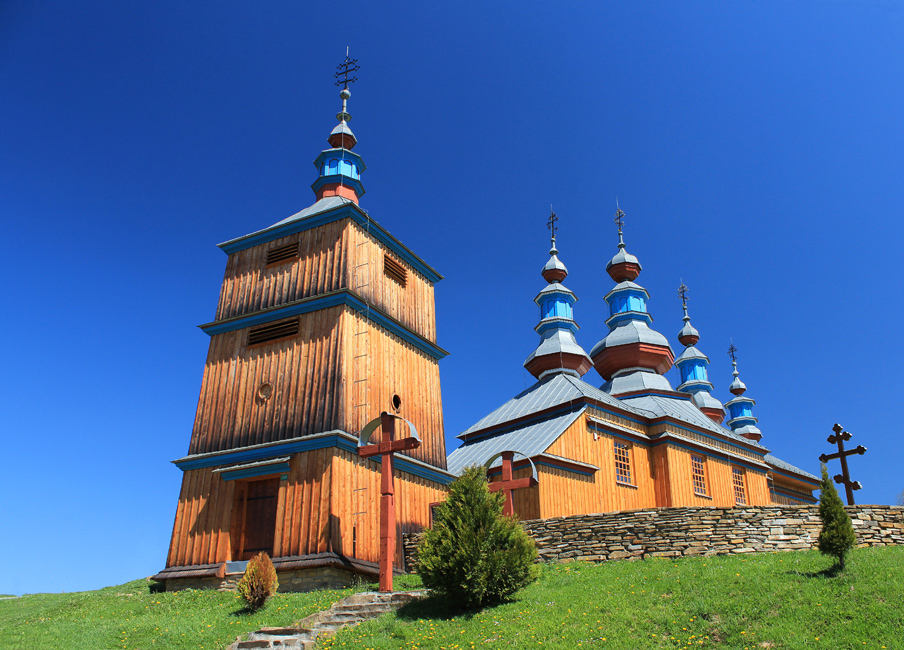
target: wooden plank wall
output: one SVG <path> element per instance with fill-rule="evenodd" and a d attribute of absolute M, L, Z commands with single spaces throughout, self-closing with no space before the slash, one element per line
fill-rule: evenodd
<path fill-rule="evenodd" d="M 366 300 L 430 341 L 436 343 L 434 285 L 407 263 L 393 253 L 357 223 L 351 222 L 349 240 L 349 262 L 346 268 L 347 277 L 345 282 Z M 384 253 L 388 255 L 407 270 L 407 283 L 404 287 L 384 274 L 383 265 Z M 370 280 L 367 286 L 356 288 L 355 270 L 359 264 L 366 264 Z"/>
<path fill-rule="evenodd" d="M 189 452 L 196 454 L 270 442 L 333 429 L 346 429 L 345 382 L 341 374 L 341 361 L 345 355 L 339 329 L 345 307 L 338 306 L 300 316 L 299 336 L 250 347 L 246 347 L 247 329 L 215 335 L 211 340 Z M 266 381 L 274 387 L 271 396 L 265 401 L 258 399 L 257 390 Z"/>
<path fill-rule="evenodd" d="M 357 524 L 357 558 L 376 562 L 379 558 L 379 539 L 380 462 L 362 460 L 355 454 L 334 447 L 292 455 L 288 480 L 280 481 L 274 537 L 274 555 L 278 557 L 314 554 L 331 551 L 352 556 L 353 527 Z M 225 481 L 209 467 L 185 472 L 166 567 L 217 563 L 233 560 L 232 538 L 240 532 L 233 529 L 235 496 L 243 481 Z M 417 532 L 429 524 L 430 504 L 444 500 L 445 488 L 437 483 L 396 470 L 396 509 L 400 532 Z M 402 557 L 400 534 L 397 560 Z"/>
<path fill-rule="evenodd" d="M 649 447 L 639 443 L 631 443 L 630 451 L 633 486 L 616 483 L 615 475 L 614 438 L 610 435 L 589 429 L 586 418 L 580 417 L 548 449 L 548 453 L 593 465 L 600 468 L 592 478 L 564 470 L 554 470 L 544 467 L 544 472 L 552 472 L 549 479 L 552 492 L 548 494 L 546 487 L 540 487 L 544 495 L 541 508 L 541 516 L 545 518 L 576 514 L 607 512 L 652 507 L 656 502 L 655 488 Z M 573 495 L 561 494 L 574 491 Z"/>
<path fill-rule="evenodd" d="M 345 402 L 346 412 L 341 421 L 348 424 L 347 431 L 356 433 L 383 411 L 393 412 L 391 401 L 394 394 L 401 398 L 400 415 L 414 424 L 422 441 L 422 447 L 404 454 L 446 469 L 446 457 L 438 361 L 370 321 L 365 322 L 364 316 L 347 307 L 342 322 L 344 349 L 351 351 L 344 356 L 342 373 L 347 386 L 352 386 Z M 358 335 L 359 331 L 366 331 L 367 363 L 354 359 L 356 347 L 359 353 L 364 351 L 364 344 Z M 363 390 L 357 382 L 363 375 L 367 375 Z M 362 406 L 364 397 L 366 392 L 366 406 Z"/>
<path fill-rule="evenodd" d="M 216 314 L 216 320 L 248 313 L 300 299 L 348 287 L 349 219 L 343 219 L 231 254 L 228 259 Z M 299 242 L 299 257 L 267 267 L 266 254 L 269 249 L 292 243 Z"/>
<path fill-rule="evenodd" d="M 350 289 L 418 334 L 435 343 L 436 333 L 434 294 L 433 284 L 394 254 L 361 226 L 349 219 L 344 219 L 234 253 L 228 259 L 215 320 L 232 317 L 345 288 Z M 270 266 L 266 266 L 266 254 L 269 249 L 292 243 L 299 242 L 299 257 Z M 383 254 L 388 254 L 408 271 L 406 287 L 387 277 L 383 270 Z"/>
<path fill-rule="evenodd" d="M 332 490 L 330 500 L 330 507 L 332 515 L 332 547 L 335 552 L 351 557 L 374 562 L 379 562 L 380 463 L 371 460 L 365 460 L 350 452 L 336 449 L 332 461 Z M 428 525 L 430 520 L 429 504 L 441 501 L 445 498 L 445 488 L 440 484 L 396 470 L 395 475 L 397 534 L 396 563 L 402 559 L 401 532 L 418 532 Z"/>
<path fill-rule="evenodd" d="M 230 524 L 234 499 L 235 481 L 222 481 L 219 475 L 212 472 L 212 467 L 184 472 L 171 543 L 166 566 L 184 566 L 228 561 L 231 556 Z"/>

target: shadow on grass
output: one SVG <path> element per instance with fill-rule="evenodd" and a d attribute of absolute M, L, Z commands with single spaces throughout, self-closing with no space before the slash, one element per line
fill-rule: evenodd
<path fill-rule="evenodd" d="M 395 612 L 399 619 L 410 621 L 422 619 L 447 620 L 460 617 L 469 620 L 486 609 L 492 609 L 493 606 L 471 609 L 453 606 L 442 597 L 435 594 L 409 602 Z M 514 600 L 507 599 L 498 604 L 505 604 Z"/>
<path fill-rule="evenodd" d="M 820 571 L 807 572 L 793 571 L 787 572 L 788 574 L 797 575 L 808 578 L 834 578 L 839 576 L 842 572 L 840 565 L 836 563 L 831 566 Z"/>

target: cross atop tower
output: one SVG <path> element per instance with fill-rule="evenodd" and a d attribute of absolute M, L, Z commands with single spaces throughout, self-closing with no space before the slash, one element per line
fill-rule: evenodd
<path fill-rule="evenodd" d="M 678 294 L 682 302 L 684 308 L 686 309 L 687 297 L 687 293 L 688 289 L 686 285 L 682 282 L 678 290 Z"/>
<path fill-rule="evenodd" d="M 617 209 L 614 220 L 618 227 L 619 243 L 619 248 L 624 248 L 623 233 L 623 229 L 625 213 L 617 206 Z"/>
<path fill-rule="evenodd" d="M 344 61 L 337 67 L 337 71 L 334 75 L 336 86 L 341 86 L 345 89 L 348 89 L 348 84 L 357 81 L 357 76 L 348 76 L 357 72 L 360 68 L 356 59 L 351 59 L 348 55 L 348 50 Z"/>
<path fill-rule="evenodd" d="M 555 212 L 551 211 L 550 215 L 547 221 L 547 227 L 550 231 L 552 240 L 555 241 L 556 233 L 558 229 L 556 225 L 558 218 Z"/>
<path fill-rule="evenodd" d="M 737 348 L 733 345 L 733 341 L 729 346 L 728 350 L 728 354 L 734 363 L 735 362 L 737 361 L 736 356 Z"/>

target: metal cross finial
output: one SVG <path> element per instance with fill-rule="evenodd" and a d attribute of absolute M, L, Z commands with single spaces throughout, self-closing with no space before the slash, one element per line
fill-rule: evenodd
<path fill-rule="evenodd" d="M 358 80 L 356 76 L 348 76 L 356 72 L 360 69 L 357 59 L 351 59 L 348 55 L 348 50 L 345 60 L 337 67 L 337 71 L 334 75 L 336 86 L 341 86 L 346 89 L 348 88 L 348 84 Z"/>
<path fill-rule="evenodd" d="M 734 363 L 735 361 L 736 363 L 736 355 L 737 349 L 733 344 L 733 342 L 731 342 L 728 350 L 728 354 Z"/>
<path fill-rule="evenodd" d="M 678 290 L 678 294 L 682 301 L 683 306 L 686 308 L 687 297 L 687 293 L 688 289 L 686 285 L 682 282 Z"/>
<path fill-rule="evenodd" d="M 621 236 L 624 222 L 623 218 L 626 214 L 618 208 L 614 220 L 618 227 L 618 231 Z"/>
<path fill-rule="evenodd" d="M 555 212 L 551 210 L 550 216 L 547 221 L 547 227 L 550 231 L 552 239 L 554 240 L 558 229 L 556 225 L 558 218 Z"/>

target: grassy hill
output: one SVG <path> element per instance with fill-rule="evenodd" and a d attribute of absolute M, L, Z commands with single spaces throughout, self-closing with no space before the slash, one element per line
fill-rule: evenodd
<path fill-rule="evenodd" d="M 460 650 L 502 648 L 599 648 L 624 649 L 671 648 L 904 649 L 904 547 L 856 549 L 843 576 L 830 575 L 831 561 L 815 552 L 790 553 L 593 564 L 575 563 L 542 566 L 541 580 L 518 593 L 511 603 L 472 614 L 450 612 L 446 604 L 432 598 L 409 606 L 393 615 L 350 629 L 321 644 L 322 648 L 371 648 Z M 286 625 L 328 606 L 353 590 L 278 595 L 256 614 L 247 613 L 236 595 L 205 591 L 151 594 L 144 579 L 96 591 L 67 594 L 38 594 L 0 602 L 0 648 L 76 647 L 82 650 L 150 648 L 221 650 L 237 636 L 263 625 Z M 407 577 L 396 586 L 416 587 L 417 577 Z"/>
<path fill-rule="evenodd" d="M 527 648 L 640 650 L 665 648 L 794 649 L 904 649 L 904 547 L 855 549 L 844 575 L 834 576 L 827 569 L 833 562 L 815 551 L 803 552 L 593 564 L 579 563 L 543 565 L 540 580 L 517 594 L 513 602 L 472 615 L 450 613 L 444 603 L 426 600 L 408 606 L 397 613 L 344 631 L 320 647 L 326 648 L 427 649 L 461 650 L 501 648 L 516 650 Z"/>

